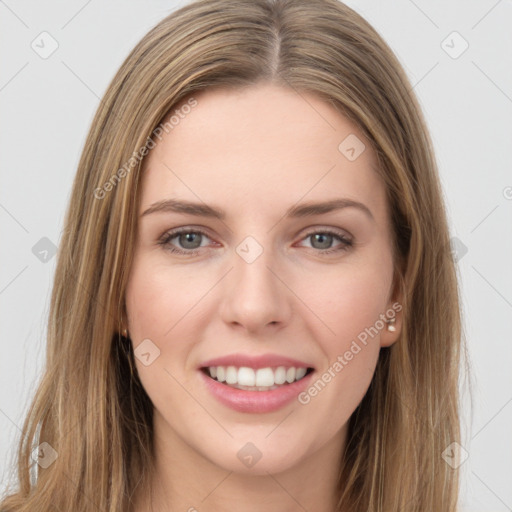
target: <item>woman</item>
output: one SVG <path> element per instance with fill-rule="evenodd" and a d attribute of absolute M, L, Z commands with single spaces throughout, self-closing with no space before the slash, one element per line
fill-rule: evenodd
<path fill-rule="evenodd" d="M 79 164 L 60 248 L 50 313 L 46 370 L 25 424 L 19 452 L 19 488 L 0 504 L 1 511 L 99 510 L 108 511 L 210 510 L 411 511 L 456 511 L 459 473 L 441 455 L 459 436 L 458 376 L 461 335 L 457 283 L 443 202 L 431 144 L 420 109 L 401 66 L 381 37 L 356 13 L 338 1 L 201 0 L 175 11 L 147 34 L 126 59 L 108 89 L 96 115 Z"/>

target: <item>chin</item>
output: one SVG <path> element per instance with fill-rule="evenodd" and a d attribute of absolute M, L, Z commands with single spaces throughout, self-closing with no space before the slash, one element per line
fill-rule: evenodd
<path fill-rule="evenodd" d="M 259 435 L 246 435 L 237 439 L 232 439 L 223 445 L 219 443 L 218 448 L 213 453 L 210 446 L 204 454 L 211 462 L 227 471 L 245 475 L 263 476 L 285 472 L 300 463 L 301 459 L 306 458 L 307 454 L 304 450 L 304 445 L 298 437 L 296 442 L 292 442 L 292 438 L 287 436 L 288 443 L 283 443 L 280 438 L 272 440 L 267 437 L 269 432 L 266 427 L 264 432 Z"/>

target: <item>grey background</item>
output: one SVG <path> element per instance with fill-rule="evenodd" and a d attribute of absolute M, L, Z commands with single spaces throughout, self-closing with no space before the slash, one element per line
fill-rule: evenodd
<path fill-rule="evenodd" d="M 418 96 L 432 135 L 449 213 L 450 227 L 458 256 L 466 331 L 474 378 L 473 409 L 464 391 L 463 447 L 470 456 L 462 465 L 462 511 L 512 511 L 512 346 L 510 335 L 512 327 L 512 149 L 512 4 L 511 0 L 451 1 L 402 0 L 396 1 L 352 0 L 347 3 L 366 18 L 383 36 L 402 62 Z M 0 482 L 3 490 L 27 408 L 41 370 L 45 352 L 44 339 L 55 260 L 50 246 L 58 245 L 70 189 L 85 137 L 99 100 L 117 68 L 137 41 L 154 25 L 181 3 L 155 0 L 24 1 L 0 0 L 0 50 L 1 154 L 0 221 L 2 235 L 0 269 Z M 30 45 L 41 44 L 42 31 L 47 31 L 58 44 L 57 51 L 43 60 Z M 460 56 L 465 40 L 470 46 Z M 45 39 L 45 49 L 50 48 L 50 38 Z"/>

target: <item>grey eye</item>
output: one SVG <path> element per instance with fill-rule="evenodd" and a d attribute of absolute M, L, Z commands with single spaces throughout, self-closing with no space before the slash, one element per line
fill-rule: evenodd
<path fill-rule="evenodd" d="M 317 233 L 310 235 L 310 237 L 312 241 L 312 246 L 317 249 L 327 249 L 331 247 L 332 245 L 333 240 L 333 236 L 326 233 Z M 318 242 L 317 246 L 316 247 L 314 242 Z"/>
<path fill-rule="evenodd" d="M 201 237 L 204 236 L 200 233 L 190 232 L 186 232 L 188 233 L 183 233 L 178 235 L 179 243 L 182 248 L 191 249 L 195 249 L 201 246 Z"/>

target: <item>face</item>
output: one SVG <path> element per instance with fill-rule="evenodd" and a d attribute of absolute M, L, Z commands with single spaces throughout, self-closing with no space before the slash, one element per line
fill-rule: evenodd
<path fill-rule="evenodd" d="M 337 459 L 347 428 L 347 422 L 365 394 L 373 376 L 381 346 L 389 346 L 398 338 L 401 322 L 393 286 L 392 236 L 385 188 L 376 171 L 377 161 L 369 143 L 357 127 L 317 96 L 260 83 L 243 90 L 208 90 L 195 95 L 194 107 L 179 109 L 179 118 L 146 157 L 143 171 L 137 243 L 126 293 L 127 325 L 142 383 L 154 406 L 155 437 L 158 446 L 186 447 L 197 459 L 233 472 L 274 473 L 295 467 L 330 446 Z M 385 329 L 384 315 L 395 316 L 395 332 Z"/>

